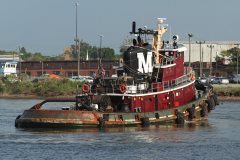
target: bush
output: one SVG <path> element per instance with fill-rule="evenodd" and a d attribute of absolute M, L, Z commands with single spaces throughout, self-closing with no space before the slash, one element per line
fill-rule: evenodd
<path fill-rule="evenodd" d="M 15 82 L 8 82 L 4 83 L 6 84 L 6 90 L 5 92 L 9 94 L 32 94 L 33 88 L 33 84 L 31 82 L 27 81 L 19 81 Z"/>
<path fill-rule="evenodd" d="M 3 94 L 4 93 L 5 85 L 1 79 L 0 81 L 0 94 Z"/>
<path fill-rule="evenodd" d="M 36 83 L 34 89 L 35 87 L 35 94 L 37 94 L 39 96 L 57 96 L 72 95 L 76 93 L 76 89 L 78 85 L 82 85 L 82 83 L 69 81 L 70 80 L 66 79 L 59 80 L 50 79 L 43 82 Z"/>
<path fill-rule="evenodd" d="M 67 79 L 55 80 L 57 79 L 47 79 L 43 81 L 38 82 L 24 81 L 20 81 L 12 82 L 5 79 L 4 80 L 0 80 L 0 92 L 1 94 L 12 95 L 21 94 L 34 95 L 47 97 L 50 96 L 65 96 L 75 95 L 77 92 L 77 86 L 80 86 L 81 88 L 82 83 L 80 82 L 74 82 Z"/>
<path fill-rule="evenodd" d="M 240 96 L 240 85 L 232 84 L 233 85 L 228 84 L 230 85 L 214 85 L 214 91 L 220 96 Z"/>

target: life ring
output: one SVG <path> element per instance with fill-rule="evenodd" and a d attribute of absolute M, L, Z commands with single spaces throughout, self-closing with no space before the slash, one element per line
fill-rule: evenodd
<path fill-rule="evenodd" d="M 90 89 L 90 86 L 89 85 L 85 83 L 85 84 L 82 85 L 82 91 L 85 93 L 89 93 Z"/>
<path fill-rule="evenodd" d="M 119 89 L 120 89 L 121 94 L 122 93 L 125 93 L 127 89 L 125 84 L 121 84 Z"/>

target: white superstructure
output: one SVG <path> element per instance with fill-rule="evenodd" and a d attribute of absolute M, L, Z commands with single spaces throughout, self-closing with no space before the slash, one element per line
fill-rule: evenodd
<path fill-rule="evenodd" d="M 17 76 L 17 69 L 16 71 L 17 66 L 17 62 L 0 62 L 0 75 L 5 75 L 3 76 L 10 75 L 12 74 Z"/>

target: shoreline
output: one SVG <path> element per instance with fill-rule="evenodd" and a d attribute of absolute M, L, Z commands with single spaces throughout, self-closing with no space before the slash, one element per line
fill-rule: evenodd
<path fill-rule="evenodd" d="M 46 97 L 43 97 L 35 95 L 0 95 L 0 99 L 46 99 Z M 218 100 L 221 101 L 240 101 L 240 96 L 218 96 Z M 55 97 L 57 96 L 52 96 Z M 48 98 L 50 98 L 49 96 Z"/>
<path fill-rule="evenodd" d="M 218 100 L 221 101 L 240 101 L 240 96 L 218 96 Z"/>
<path fill-rule="evenodd" d="M 45 97 L 38 96 L 34 95 L 0 95 L 0 99 L 45 99 Z"/>

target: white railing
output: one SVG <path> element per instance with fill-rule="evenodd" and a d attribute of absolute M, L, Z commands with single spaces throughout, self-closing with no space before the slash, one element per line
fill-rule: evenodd
<path fill-rule="evenodd" d="M 131 94 L 137 94 L 142 93 L 155 92 L 162 91 L 175 88 L 188 83 L 192 81 L 190 78 L 190 74 L 192 74 L 192 72 L 186 72 L 188 73 L 171 81 L 167 81 L 152 83 L 150 86 L 149 84 L 145 82 L 136 84 L 128 85 L 126 85 L 126 92 L 124 93 Z M 121 93 L 120 90 L 120 84 L 109 84 L 108 87 L 105 83 L 105 87 L 101 89 L 101 92 L 110 93 Z"/>

